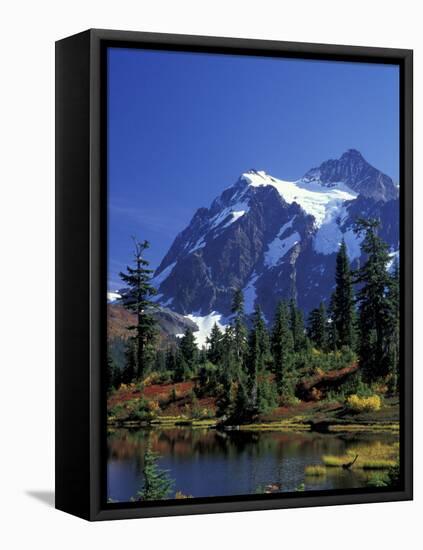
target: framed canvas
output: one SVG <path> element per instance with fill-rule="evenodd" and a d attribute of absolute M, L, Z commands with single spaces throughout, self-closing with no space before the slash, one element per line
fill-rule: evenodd
<path fill-rule="evenodd" d="M 90 30 L 56 42 L 56 508 L 87 519 L 96 520 L 406 500 L 412 499 L 412 51 L 406 50 L 97 30 Z"/>

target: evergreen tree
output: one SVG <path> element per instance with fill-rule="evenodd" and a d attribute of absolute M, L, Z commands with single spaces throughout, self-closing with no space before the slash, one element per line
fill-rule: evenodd
<path fill-rule="evenodd" d="M 151 299 L 157 292 L 150 282 L 153 270 L 148 269 L 149 262 L 144 257 L 145 250 L 149 247 L 148 241 L 139 242 L 134 238 L 134 261 L 135 267 L 127 266 L 127 272 L 119 274 L 124 283 L 128 286 L 128 291 L 124 294 L 123 306 L 136 315 L 136 324 L 127 328 L 135 332 L 136 346 L 136 353 L 135 357 L 136 365 L 136 373 L 138 378 L 142 378 L 146 371 L 152 358 L 152 349 L 156 334 L 156 321 L 152 315 L 152 311 L 156 305 Z"/>
<path fill-rule="evenodd" d="M 165 365 L 166 370 L 172 372 L 172 374 L 175 370 L 176 364 L 176 358 L 175 349 L 169 346 L 166 352 L 166 356 Z"/>
<path fill-rule="evenodd" d="M 184 335 L 180 340 L 179 345 L 179 349 L 184 360 L 188 368 L 192 371 L 196 369 L 198 357 L 198 349 L 195 340 L 194 334 L 191 328 L 186 328 Z"/>
<path fill-rule="evenodd" d="M 180 382 L 185 380 L 190 377 L 191 372 L 183 354 L 179 348 L 175 357 L 175 367 L 173 371 L 173 380 L 176 382 Z"/>
<path fill-rule="evenodd" d="M 234 294 L 231 311 L 234 316 L 233 324 L 234 346 L 236 359 L 239 365 L 241 365 L 248 351 L 248 332 L 245 324 L 244 301 L 244 297 L 241 289 L 237 289 Z"/>
<path fill-rule="evenodd" d="M 287 305 L 283 300 L 278 305 L 276 312 L 274 324 L 272 333 L 271 346 L 273 358 L 273 367 L 277 386 L 279 394 L 286 394 L 289 388 L 288 379 L 291 373 L 293 364 L 292 357 L 294 344 L 291 330 L 289 326 L 289 313 Z"/>
<path fill-rule="evenodd" d="M 390 278 L 390 284 L 388 288 L 388 301 L 389 305 L 388 316 L 388 321 L 385 327 L 385 338 L 388 343 L 387 352 L 387 368 L 389 376 L 389 389 L 391 393 L 395 393 L 398 389 L 399 369 L 400 343 L 400 279 L 399 262 L 395 260 Z"/>
<path fill-rule="evenodd" d="M 269 412 L 277 406 L 278 397 L 275 384 L 271 381 L 269 376 L 267 373 L 263 373 L 259 378 L 258 384 L 257 399 L 257 412 L 261 414 Z"/>
<path fill-rule="evenodd" d="M 358 220 L 356 232 L 364 232 L 364 239 L 361 247 L 363 252 L 366 256 L 366 260 L 362 267 L 357 271 L 355 281 L 359 286 L 357 297 L 359 308 L 359 326 L 360 330 L 359 357 L 360 366 L 363 372 L 364 378 L 368 383 L 388 374 L 389 370 L 391 342 L 391 336 L 387 334 L 386 328 L 395 313 L 397 308 L 390 291 L 392 283 L 387 267 L 390 259 L 387 244 L 376 234 L 379 222 L 375 220 Z"/>
<path fill-rule="evenodd" d="M 319 308 L 313 309 L 310 313 L 308 321 L 308 333 L 309 337 L 314 343 L 317 348 L 324 351 L 327 349 L 328 339 L 328 324 L 326 312 L 326 309 L 323 302 L 321 302 Z"/>
<path fill-rule="evenodd" d="M 121 381 L 122 383 L 127 384 L 133 382 L 136 376 L 136 341 L 134 337 L 130 337 L 127 341 L 125 351 L 125 364 L 124 368 L 122 372 Z"/>
<path fill-rule="evenodd" d="M 232 403 L 232 379 L 228 370 L 223 369 L 221 373 L 219 378 L 220 384 L 220 389 L 217 401 L 217 416 L 227 415 L 231 415 Z"/>
<path fill-rule="evenodd" d="M 305 332 L 304 321 L 302 312 L 297 307 L 295 301 L 291 298 L 290 305 L 290 327 L 293 337 L 294 351 L 299 352 L 304 351 L 307 347 L 307 340 Z"/>
<path fill-rule="evenodd" d="M 248 356 L 246 361 L 247 381 L 247 388 L 250 408 L 251 412 L 257 412 L 258 396 L 258 376 L 264 369 L 266 361 L 268 358 L 268 336 L 265 324 L 262 315 L 260 307 L 256 306 L 253 319 L 253 327 L 250 332 L 249 339 L 249 343 Z"/>
<path fill-rule="evenodd" d="M 154 367 L 155 372 L 162 372 L 166 370 L 166 354 L 163 350 L 159 349 L 156 352 Z"/>
<path fill-rule="evenodd" d="M 213 326 L 207 341 L 209 346 L 207 352 L 207 359 L 216 365 L 221 361 L 222 357 L 222 343 L 223 335 L 216 322 Z"/>
<path fill-rule="evenodd" d="M 345 242 L 343 238 L 336 259 L 336 275 L 335 273 L 336 288 L 334 293 L 331 307 L 332 311 L 332 319 L 336 333 L 336 347 L 339 348 L 346 346 L 353 348 L 355 342 L 354 327 L 355 308 L 354 304 L 353 281 Z"/>
<path fill-rule="evenodd" d="M 337 345 L 338 339 L 336 327 L 334 320 L 334 315 L 333 311 L 334 303 L 334 294 L 333 292 L 330 302 L 327 314 L 327 339 L 328 349 L 335 351 L 337 350 Z"/>
<path fill-rule="evenodd" d="M 158 454 L 153 452 L 149 444 L 144 456 L 143 477 L 143 489 L 137 493 L 138 500 L 161 500 L 166 498 L 169 494 L 173 486 L 173 482 L 169 477 L 168 470 L 160 469 L 157 463 L 159 458 Z"/>
<path fill-rule="evenodd" d="M 108 354 L 107 363 L 107 381 L 108 391 L 112 390 L 113 388 L 117 389 L 121 383 L 122 379 L 121 372 L 113 359 Z"/>
<path fill-rule="evenodd" d="M 231 418 L 233 422 L 242 422 L 251 416 L 251 408 L 250 401 L 247 389 L 244 383 L 240 378 L 237 383 L 237 387 L 233 407 Z"/>

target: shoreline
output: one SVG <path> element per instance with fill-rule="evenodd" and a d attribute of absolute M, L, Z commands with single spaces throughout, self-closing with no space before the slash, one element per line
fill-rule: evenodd
<path fill-rule="evenodd" d="M 214 429 L 225 432 L 234 431 L 261 431 L 296 432 L 300 431 L 323 434 L 335 434 L 356 432 L 385 433 L 399 434 L 399 422 L 361 422 L 353 423 L 349 421 L 342 421 L 331 419 L 320 420 L 316 423 L 309 420 L 301 421 L 295 419 L 291 420 L 282 420 L 270 422 L 254 422 L 246 424 L 234 425 L 225 425 L 216 419 L 194 419 L 179 417 L 158 417 L 151 420 L 107 421 L 107 429 L 136 429 L 145 428 L 149 429 L 166 428 Z"/>

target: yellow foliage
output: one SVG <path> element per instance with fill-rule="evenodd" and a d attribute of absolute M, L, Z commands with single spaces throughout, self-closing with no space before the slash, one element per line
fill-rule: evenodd
<path fill-rule="evenodd" d="M 397 464 L 399 460 L 399 443 L 388 444 L 377 441 L 371 444 L 361 444 L 349 449 L 346 454 L 340 455 L 326 455 L 322 456 L 322 462 L 327 467 L 340 467 L 351 462 L 356 457 L 353 468 L 372 469 L 387 469 Z"/>
<path fill-rule="evenodd" d="M 146 387 L 156 384 L 158 384 L 160 381 L 161 376 L 160 373 L 153 371 L 143 380 L 143 384 L 145 388 Z"/>
<path fill-rule="evenodd" d="M 157 400 L 152 400 L 148 402 L 148 409 L 152 412 L 157 412 L 160 410 L 160 406 Z"/>
<path fill-rule="evenodd" d="M 372 412 L 380 410 L 381 406 L 381 399 L 377 394 L 367 397 L 360 397 L 355 394 L 348 397 L 346 401 L 347 405 L 352 411 L 357 412 Z"/>
<path fill-rule="evenodd" d="M 325 466 L 319 465 L 310 465 L 305 467 L 305 475 L 308 476 L 318 477 L 327 475 L 326 474 L 326 470 Z"/>

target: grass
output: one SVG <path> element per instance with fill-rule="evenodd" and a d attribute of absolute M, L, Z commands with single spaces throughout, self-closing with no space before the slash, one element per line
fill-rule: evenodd
<path fill-rule="evenodd" d="M 369 445 L 361 445 L 350 449 L 345 455 L 322 455 L 322 463 L 327 467 L 340 467 L 350 462 L 358 455 L 358 457 L 352 468 L 360 468 L 364 470 L 379 470 L 388 469 L 396 465 L 399 460 L 399 443 L 387 444 L 376 442 L 375 444 Z"/>
<path fill-rule="evenodd" d="M 393 433 L 399 432 L 399 422 L 390 422 L 392 423 L 354 424 L 333 424 L 329 426 L 329 431 L 334 432 L 395 432 Z"/>
<path fill-rule="evenodd" d="M 345 463 L 350 461 L 351 457 L 345 455 L 341 456 L 331 455 L 324 455 L 323 454 L 322 459 L 323 464 L 327 467 L 342 467 Z"/>
<path fill-rule="evenodd" d="M 326 475 L 326 467 L 321 465 L 310 465 L 305 467 L 305 471 L 304 472 L 306 476 L 320 477 Z"/>
<path fill-rule="evenodd" d="M 397 460 L 387 459 L 378 459 L 380 460 L 374 459 L 369 459 L 363 464 L 362 468 L 366 470 L 388 469 L 389 468 L 393 467 L 397 464 Z"/>
<path fill-rule="evenodd" d="M 239 426 L 239 429 L 245 431 L 310 431 L 310 426 L 302 423 L 287 420 L 285 421 L 274 422 L 264 423 L 258 423 L 244 424 Z"/>

